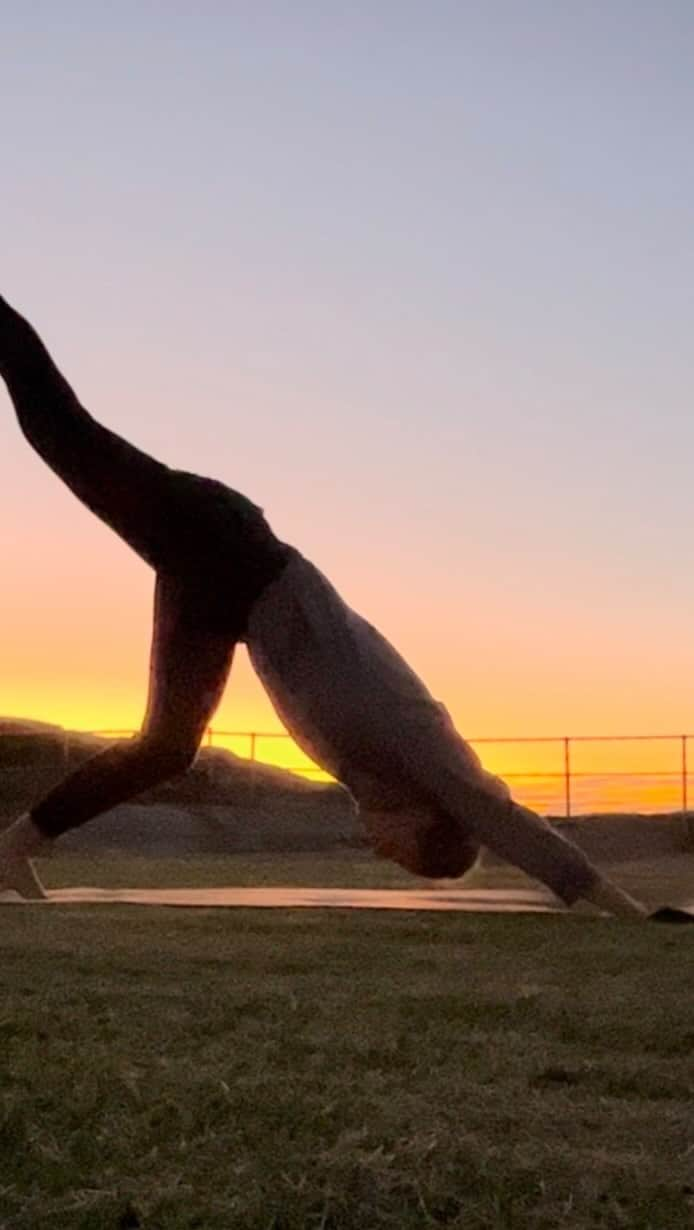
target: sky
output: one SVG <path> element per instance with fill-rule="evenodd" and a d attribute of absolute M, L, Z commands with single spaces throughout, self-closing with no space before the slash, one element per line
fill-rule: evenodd
<path fill-rule="evenodd" d="M 100 2 L 6 3 L 0 9 L 1 292 L 29 317 L 92 414 L 170 464 L 217 477 L 261 504 L 274 529 L 325 570 L 345 598 L 395 643 L 468 736 L 694 731 L 693 415 L 694 201 L 694 10 L 688 0 L 589 0 L 560 6 L 552 0 L 319 3 Z M 0 712 L 83 728 L 138 727 L 144 709 L 153 578 L 144 564 L 76 502 L 26 446 L 5 393 L 0 393 L 0 567 Z M 214 725 L 236 730 L 281 730 L 241 651 Z"/>

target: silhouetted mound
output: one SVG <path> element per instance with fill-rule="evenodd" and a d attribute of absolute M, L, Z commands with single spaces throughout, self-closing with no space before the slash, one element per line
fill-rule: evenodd
<path fill-rule="evenodd" d="M 240 757 L 222 747 L 203 747 L 193 767 L 186 774 L 172 779 L 138 797 L 142 803 L 237 803 L 258 800 L 268 795 L 310 796 L 344 794 L 343 788 L 331 783 L 315 782 L 285 769 Z M 113 743 L 113 739 L 82 732 L 67 731 L 60 727 L 22 719 L 0 718 L 0 808 L 4 808 L 7 799 L 25 804 L 40 796 L 68 773 Z"/>
<path fill-rule="evenodd" d="M 159 857 L 263 851 L 315 851 L 362 844 L 356 830 L 354 805 L 346 791 L 336 784 L 308 780 L 281 768 L 247 760 L 221 748 L 205 747 L 190 771 L 108 812 L 62 838 L 59 848 L 79 852 L 125 849 Z M 115 741 L 24 719 L 0 718 L 0 816 L 7 821 L 28 809 L 71 771 Z"/>
<path fill-rule="evenodd" d="M 560 832 L 580 846 L 591 860 L 604 864 L 648 860 L 692 848 L 688 820 L 681 811 L 655 815 L 640 814 L 585 815 L 569 820 L 558 818 L 556 822 Z"/>
<path fill-rule="evenodd" d="M 278 767 L 250 761 L 219 747 L 205 747 L 187 775 L 173 779 L 63 837 L 59 848 L 95 852 L 108 848 L 134 850 L 141 854 L 184 856 L 191 853 L 314 852 L 346 847 L 363 848 L 365 835 L 355 817 L 355 809 L 347 792 L 336 784 L 312 781 Z M 27 719 L 0 718 L 0 825 L 29 808 L 72 770 L 115 741 Z M 556 821 L 557 827 L 599 864 L 649 863 L 666 860 L 691 851 L 694 826 L 681 812 L 668 815 L 594 815 Z M 427 853 L 428 874 L 441 873 L 441 850 L 435 833 L 433 845 Z M 484 850 L 483 864 L 494 867 L 499 861 Z"/>

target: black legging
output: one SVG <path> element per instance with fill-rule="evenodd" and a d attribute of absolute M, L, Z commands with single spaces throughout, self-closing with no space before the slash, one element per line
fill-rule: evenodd
<path fill-rule="evenodd" d="M 109 748 L 76 771 L 32 808 L 31 816 L 45 835 L 53 838 L 174 775 L 184 772 L 193 762 L 207 726 L 221 698 L 231 666 L 235 644 L 244 634 L 248 613 L 254 600 L 285 565 L 291 550 L 276 539 L 256 505 L 218 482 L 167 468 L 101 425 L 82 407 L 31 326 L 0 298 L 0 368 L 26 439 L 76 496 L 156 570 L 153 637 L 147 707 L 140 736 Z"/>

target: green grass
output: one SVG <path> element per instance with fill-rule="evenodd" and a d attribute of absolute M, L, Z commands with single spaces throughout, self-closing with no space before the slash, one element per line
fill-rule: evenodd
<path fill-rule="evenodd" d="M 541 918 L 320 911 L 185 911 L 83 906 L 3 909 L 0 914 L 3 995 L 0 1008 L 0 1227 L 4 1230 L 193 1230 L 292 1230 L 451 1227 L 461 1230 L 584 1230 L 677 1230 L 694 1225 L 694 997 L 690 994 L 694 939 L 690 931 L 563 916 Z"/>

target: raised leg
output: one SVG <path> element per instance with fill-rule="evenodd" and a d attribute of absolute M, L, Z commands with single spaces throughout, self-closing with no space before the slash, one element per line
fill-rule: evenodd
<path fill-rule="evenodd" d="M 172 549 L 176 547 L 176 521 L 180 518 L 179 475 L 98 423 L 80 404 L 77 397 L 56 366 L 34 329 L 0 297 L 0 373 L 5 381 L 23 433 L 36 452 L 86 506 L 120 535 L 136 552 L 157 569 L 173 570 Z"/>

